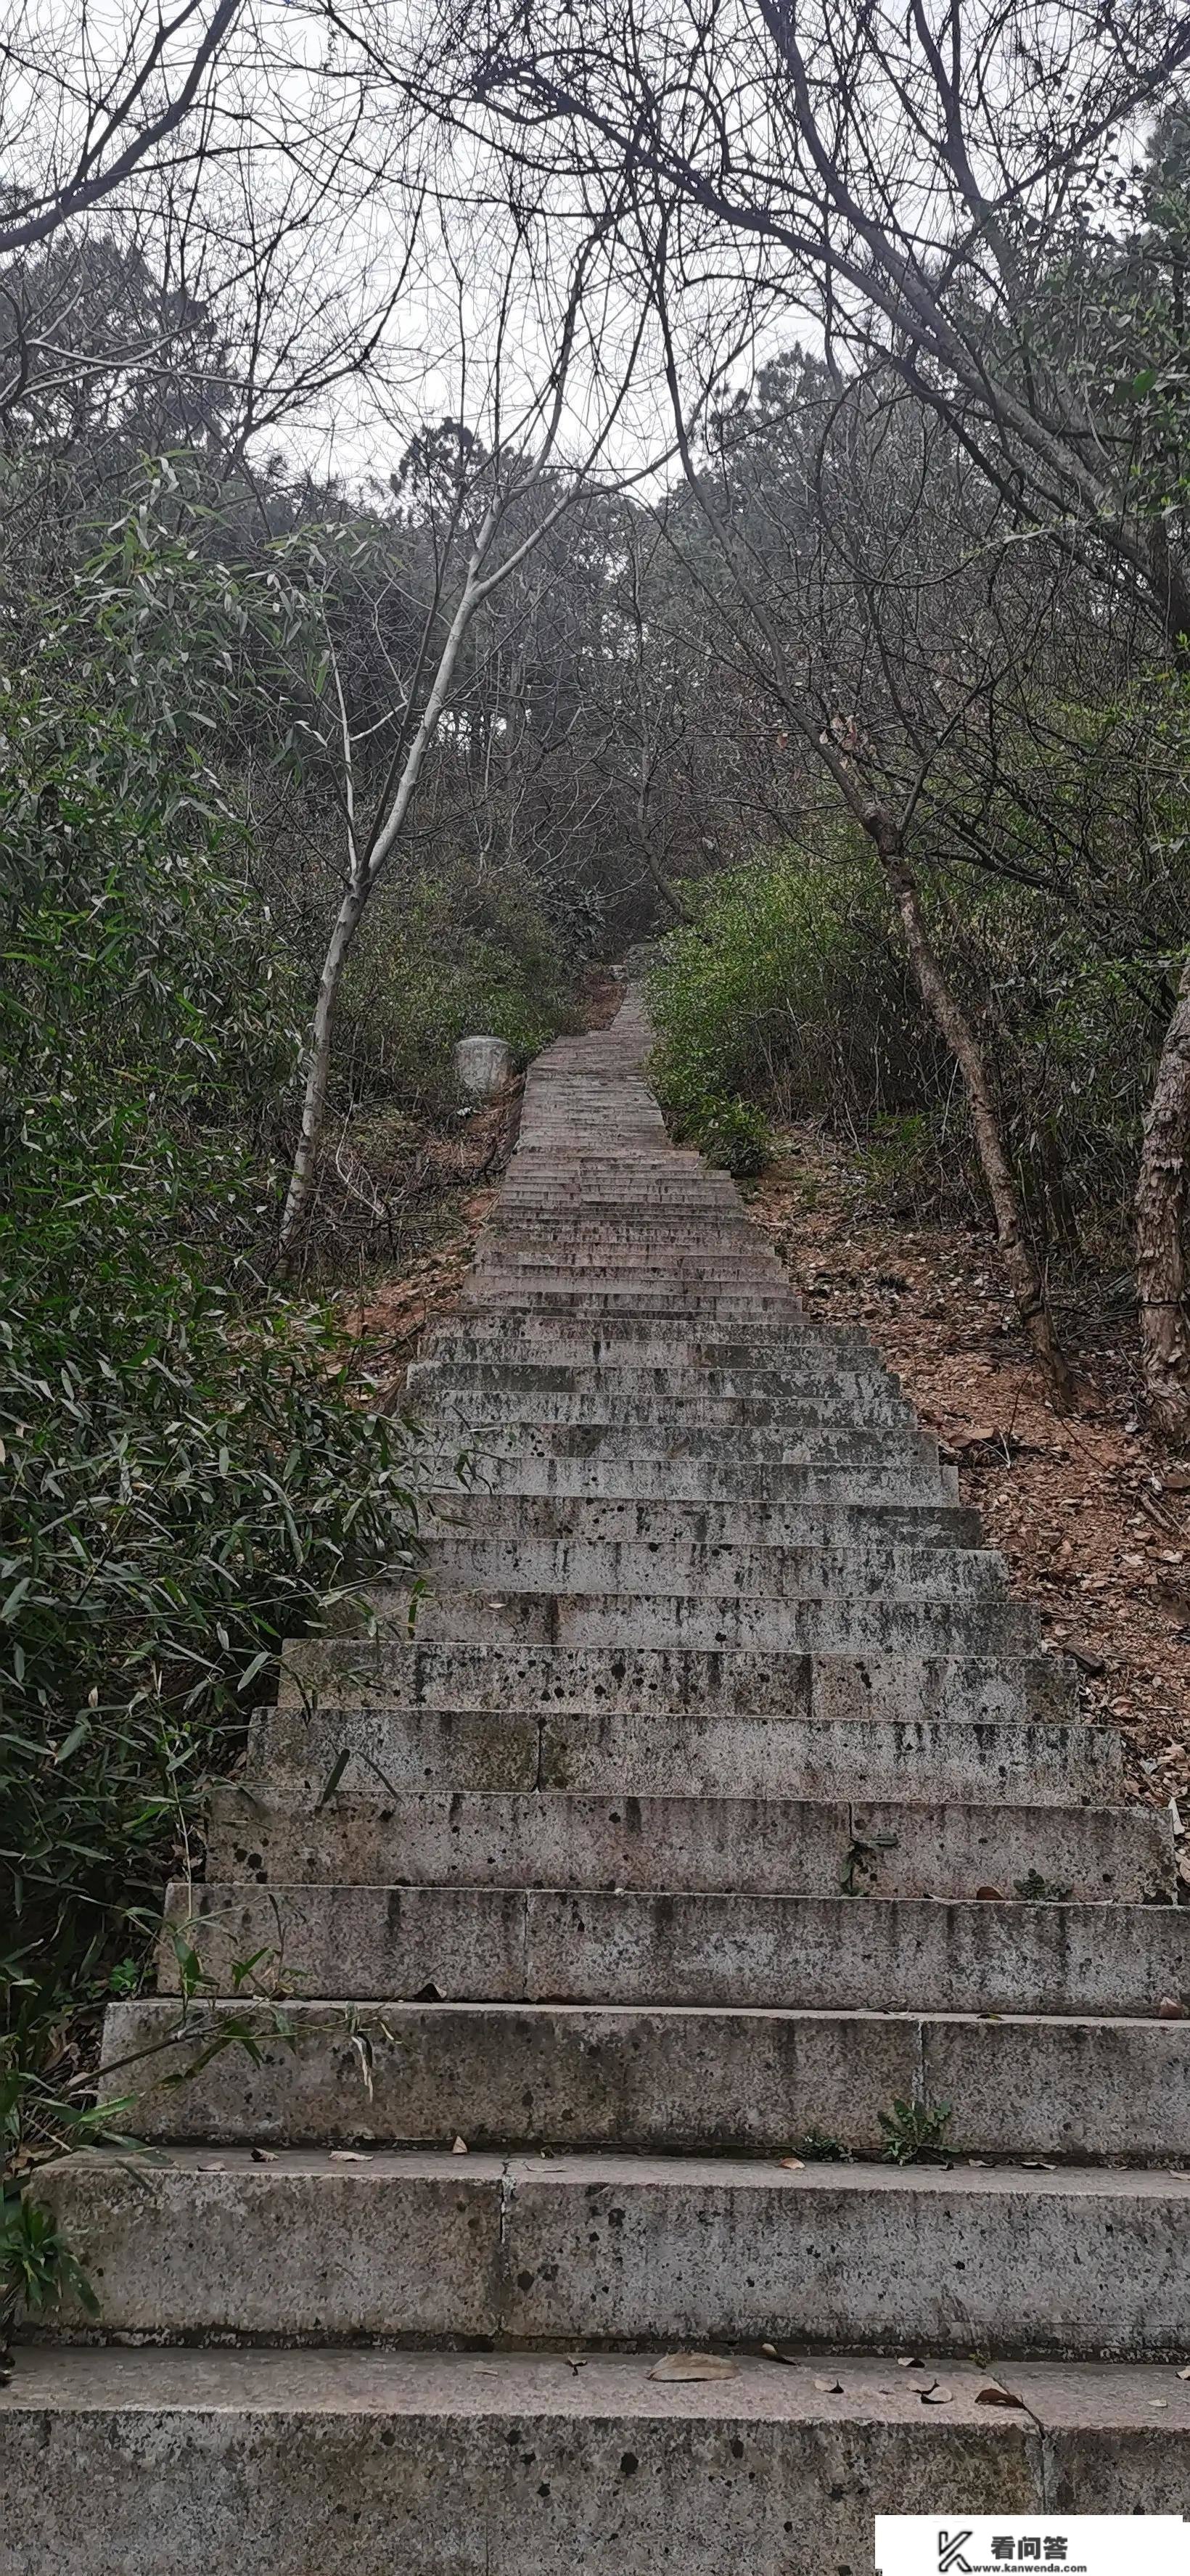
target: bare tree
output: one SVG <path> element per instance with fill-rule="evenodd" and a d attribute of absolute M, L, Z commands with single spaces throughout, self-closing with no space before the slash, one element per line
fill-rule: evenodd
<path fill-rule="evenodd" d="M 485 135 L 501 132 L 510 158 L 594 193 L 636 183 L 635 232 L 625 256 L 639 261 L 639 232 L 665 230 L 675 334 L 692 347 L 709 298 L 740 303 L 761 335 L 781 311 L 811 319 L 836 382 L 878 363 L 895 368 L 922 408 L 944 421 L 1004 509 L 1020 542 L 1053 541 L 1112 595 L 1127 595 L 1174 666 L 1190 668 L 1190 519 L 1176 455 L 1185 426 L 1185 239 L 1146 202 L 1138 135 L 1156 114 L 1183 136 L 1182 85 L 1190 54 L 1187 13 L 1145 0 L 1084 0 L 1058 11 L 1039 0 L 911 0 L 907 12 L 856 0 L 621 0 L 577 18 L 562 0 L 471 0 L 442 40 L 428 34 L 415 71 L 445 117 Z M 1145 1312 L 1156 1315 L 1180 1267 L 1183 1199 L 1150 1169 L 1170 1136 L 1190 1129 L 1190 1069 L 1177 1002 L 1146 1135 L 1140 1254 Z M 902 872 L 895 891 L 907 939 L 932 982 L 913 924 L 914 894 L 895 817 L 864 812 L 852 808 Z M 1180 1325 L 1163 1352 L 1145 1331 L 1154 1404 L 1169 1418 L 1169 1375 L 1190 1368 Z M 1131 214 L 1135 248 L 1121 251 L 1121 210 Z M 828 742 L 844 794 L 849 765 Z"/>
<path fill-rule="evenodd" d="M 372 896 L 408 838 L 427 758 L 451 707 L 466 643 L 478 614 L 515 576 L 583 493 L 614 422 L 636 353 L 624 352 L 624 377 L 581 461 L 566 463 L 559 453 L 572 388 L 571 378 L 592 253 L 588 242 L 574 260 L 561 316 L 556 354 L 542 363 L 540 382 L 506 421 L 505 377 L 512 374 L 513 323 L 522 259 L 514 253 L 499 300 L 494 339 L 483 352 L 489 393 L 487 439 L 470 432 L 459 435 L 445 509 L 437 530 L 431 595 L 410 670 L 393 672 L 395 731 L 382 779 L 366 812 L 360 794 L 358 744 L 329 635 L 325 650 L 337 714 L 346 877 L 323 964 L 304 1054 L 300 1128 L 279 1235 L 283 1262 L 292 1259 L 307 1206 L 325 1114 L 336 998 L 345 960 Z"/>
<path fill-rule="evenodd" d="M 26 253 L 47 242 L 60 227 L 95 212 L 137 175 L 203 152 L 209 139 L 203 130 L 234 28 L 245 12 L 244 0 L 183 0 L 168 14 L 135 4 L 117 7 L 104 26 L 82 5 L 69 19 L 24 0 L 8 21 L 0 61 L 0 147 L 7 175 L 0 197 L 0 259 Z"/>

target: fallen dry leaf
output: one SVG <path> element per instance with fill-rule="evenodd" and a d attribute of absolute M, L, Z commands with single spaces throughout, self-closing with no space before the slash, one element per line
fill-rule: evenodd
<path fill-rule="evenodd" d="M 266 2163 L 276 2160 L 276 2151 L 257 2146 L 251 2149 L 251 2160 L 260 2163 Z"/>
<path fill-rule="evenodd" d="M 1157 2017 L 1166 2020 L 1178 2020 L 1186 2018 L 1186 2009 L 1179 1996 L 1165 1995 L 1159 1999 L 1157 2006 Z"/>
<path fill-rule="evenodd" d="M 824 2393 L 843 2394 L 843 2385 L 839 2380 L 822 2377 L 814 2379 L 814 2386 L 816 2390 Z"/>
<path fill-rule="evenodd" d="M 737 2364 L 730 2358 L 703 2352 L 668 2354 L 649 2369 L 647 2375 L 650 2380 L 679 2382 L 720 2380 L 738 2375 Z"/>
<path fill-rule="evenodd" d="M 331 2161 L 356 2162 L 363 2162 L 372 2160 L 368 2152 L 342 2148 L 329 2151 Z"/>
<path fill-rule="evenodd" d="M 780 2162 L 782 2169 L 791 2170 L 805 2170 L 805 2160 L 792 2156 L 781 2158 Z"/>
<path fill-rule="evenodd" d="M 465 2154 L 469 2152 L 467 2143 L 460 2135 L 456 2135 L 452 2148 L 452 2154 Z"/>
<path fill-rule="evenodd" d="M 1023 2408 L 1024 2402 L 1018 2395 L 991 2383 L 977 2392 L 974 2402 L 978 2404 L 1018 2409 Z"/>
<path fill-rule="evenodd" d="M 941 2405 L 951 2401 L 953 2392 L 948 2388 L 936 2384 L 931 2388 L 923 2389 L 918 2392 L 923 2404 Z"/>

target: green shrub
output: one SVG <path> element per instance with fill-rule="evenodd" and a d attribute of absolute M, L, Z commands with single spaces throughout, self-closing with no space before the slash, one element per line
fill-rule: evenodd
<path fill-rule="evenodd" d="M 695 1144 L 711 1163 L 729 1171 L 736 1179 L 755 1176 L 762 1170 L 772 1151 L 769 1124 L 757 1106 L 738 1098 L 708 1101 L 697 1117 L 683 1123 L 682 1134 Z"/>
<path fill-rule="evenodd" d="M 148 793 L 135 739 L 93 711 L 8 699 L 0 799 L 0 1481 L 0 1955 L 5 2035 L 0 2048 L 0 2137 L 36 2146 L 68 2131 L 82 2094 L 59 2081 L 67 2015 L 139 1982 L 168 1869 L 186 1858 L 205 1781 L 232 1761 L 282 1638 L 323 1621 L 343 1597 L 407 1556 L 415 1519 L 406 1435 L 362 1411 L 327 1322 L 261 1287 L 276 1203 L 266 1148 L 295 1058 L 288 989 L 275 964 L 269 923 L 199 795 Z"/>
<path fill-rule="evenodd" d="M 345 972 L 337 1042 L 338 1092 L 344 1106 L 384 1100 L 439 1114 L 455 1104 L 452 1058 L 456 1041 L 469 1034 L 490 1034 L 505 1040 L 524 1063 L 570 1022 L 573 982 L 571 967 L 531 879 L 513 867 L 490 876 L 458 861 L 452 868 L 381 888 L 375 898 Z"/>
<path fill-rule="evenodd" d="M 796 847 L 712 882 L 702 894 L 696 919 L 667 937 L 662 961 L 649 978 L 649 1001 L 657 1037 L 652 1067 L 663 1104 L 679 1131 L 693 1136 L 728 1103 L 740 1100 L 781 1116 L 864 1117 L 913 1097 L 922 1041 L 921 1022 L 889 931 L 882 888 L 868 854 L 844 834 L 810 855 Z"/>

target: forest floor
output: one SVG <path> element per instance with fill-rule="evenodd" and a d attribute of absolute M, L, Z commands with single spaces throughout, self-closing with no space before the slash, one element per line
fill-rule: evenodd
<path fill-rule="evenodd" d="M 1130 1786 L 1148 1800 L 1181 1799 L 1190 1826 L 1190 1465 L 1174 1466 L 1145 1433 L 1135 1361 L 1116 1314 L 1074 1305 L 1061 1318 L 1082 1391 L 1078 1416 L 1059 1419 L 1043 1399 L 987 1233 L 900 1222 L 881 1207 L 861 1158 L 809 1128 L 781 1131 L 776 1159 L 744 1194 L 807 1305 L 833 1323 L 862 1325 L 959 1471 L 960 1496 L 982 1515 L 988 1542 L 1007 1557 L 1013 1590 L 1038 1604 L 1046 1642 L 1076 1657 L 1084 1713 L 1119 1725 L 1127 1743 Z"/>
<path fill-rule="evenodd" d="M 1084 1714 L 1122 1729 L 1131 1792 L 1153 1802 L 1180 1801 L 1190 1827 L 1190 1466 L 1174 1466 L 1145 1433 L 1135 1361 L 1119 1314 L 1077 1305 L 1062 1318 L 1083 1394 L 1078 1416 L 1059 1420 L 1043 1399 L 986 1232 L 903 1222 L 888 1212 L 861 1156 L 810 1128 L 781 1130 L 775 1159 L 743 1194 L 806 1304 L 830 1322 L 863 1326 L 958 1470 L 962 1499 L 980 1512 L 989 1544 L 1004 1552 L 1013 1589 L 1038 1605 L 1047 1644 L 1076 1658 Z M 353 1303 L 351 1320 L 363 1340 L 368 1380 L 387 1409 L 401 1408 L 408 1365 L 426 1325 L 451 1313 L 515 1136 L 519 1097 L 470 1121 L 436 1241 L 406 1267 L 376 1279 Z M 603 1026 L 616 1007 L 618 986 L 593 976 L 583 1002 L 585 1025 Z"/>

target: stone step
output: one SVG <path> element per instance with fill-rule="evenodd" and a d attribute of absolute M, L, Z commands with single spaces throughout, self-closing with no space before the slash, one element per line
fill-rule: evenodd
<path fill-rule="evenodd" d="M 594 1474 L 603 1466 L 643 1465 L 654 1471 L 676 1466 L 703 1466 L 738 1477 L 748 1472 L 795 1467 L 821 1476 L 899 1474 L 918 1479 L 927 1471 L 938 1484 L 937 1441 L 903 1420 L 869 1429 L 846 1422 L 812 1424 L 804 1430 L 777 1421 L 770 1427 L 737 1424 L 669 1424 L 663 1415 L 655 1423 L 627 1424 L 507 1421 L 474 1415 L 465 1420 L 448 1417 L 431 1427 L 435 1436 L 455 1453 L 462 1443 L 474 1460 L 530 1468 L 538 1462 L 577 1461 Z"/>
<path fill-rule="evenodd" d="M 207 1836 L 207 1873 L 216 1881 L 431 1884 L 725 1890 L 749 1893 L 975 1898 L 992 1886 L 1004 1898 L 1031 1886 L 1080 1899 L 1171 1903 L 1178 1892 L 1169 1809 L 1139 1807 L 942 1806 L 675 1795 L 640 1799 L 545 1790 L 407 1792 L 378 1799 L 337 1793 L 321 1805 L 286 1798 L 264 1782 L 215 1790 Z"/>
<path fill-rule="evenodd" d="M 408 1372 L 407 1395 L 410 1408 L 423 1419 L 454 1426 L 600 1427 L 623 1433 L 639 1428 L 654 1432 L 717 1431 L 724 1445 L 734 1430 L 780 1431 L 789 1437 L 818 1434 L 863 1436 L 869 1429 L 917 1430 L 909 1405 L 887 1383 L 862 1395 L 841 1384 L 803 1393 L 776 1389 L 769 1394 L 705 1393 L 687 1377 L 685 1393 L 620 1394 L 601 1385 L 557 1387 L 468 1383 L 453 1371 L 447 1376 L 432 1365 Z"/>
<path fill-rule="evenodd" d="M 502 1200 L 498 1218 L 482 1236 L 483 1251 L 492 1258 L 547 1253 L 551 1267 L 564 1268 L 571 1253 L 585 1258 L 598 1251 L 645 1253 L 659 1248 L 676 1250 L 695 1258 L 708 1249 L 718 1257 L 739 1247 L 748 1261 L 775 1260 L 739 1207 L 715 1201 L 675 1207 L 643 1202 L 623 1206 L 547 1201 L 538 1209 L 525 1202 L 518 1207 Z"/>
<path fill-rule="evenodd" d="M 651 1169 L 627 1171 L 613 1165 L 605 1172 L 575 1178 L 575 1167 L 569 1160 L 541 1170 L 542 1156 L 534 1157 L 534 1168 L 527 1178 L 506 1180 L 498 1205 L 499 1226 L 547 1224 L 554 1212 L 567 1221 L 616 1222 L 656 1211 L 701 1221 L 707 1215 L 719 1223 L 727 1211 L 738 1226 L 746 1223 L 734 1184 L 724 1175 L 697 1174 L 671 1179 L 660 1157 Z"/>
<path fill-rule="evenodd" d="M 474 1310 L 498 1320 L 509 1314 L 525 1319 L 558 1317 L 594 1323 L 626 1314 L 638 1319 L 648 1316 L 658 1321 L 677 1317 L 702 1340 L 726 1322 L 747 1332 L 765 1319 L 786 1328 L 800 1320 L 801 1308 L 789 1289 L 718 1290 L 699 1282 L 668 1283 L 644 1279 L 602 1283 L 564 1280 L 561 1275 L 536 1288 L 518 1280 L 496 1276 L 481 1283 L 473 1276 L 460 1293 L 458 1313 L 467 1326 Z"/>
<path fill-rule="evenodd" d="M 657 1236 L 650 1240 L 637 1228 L 635 1241 L 620 1243 L 579 1238 L 562 1246 L 543 1236 L 540 1250 L 521 1240 L 478 1247 L 468 1285 L 477 1291 L 490 1285 L 498 1294 L 556 1288 L 563 1294 L 578 1289 L 629 1287 L 682 1293 L 700 1303 L 706 1296 L 756 1294 L 789 1296 L 788 1282 L 776 1258 L 750 1247 L 742 1233 L 737 1241 L 724 1234 L 712 1245 Z"/>
<path fill-rule="evenodd" d="M 461 1458 L 467 1461 L 467 1474 L 495 1494 L 554 1495 L 567 1498 L 686 1500 L 692 1503 L 755 1501 L 789 1506 L 937 1503 L 957 1498 L 952 1470 L 936 1465 L 928 1455 L 870 1459 L 860 1465 L 741 1460 L 726 1443 L 720 1455 L 692 1455 L 682 1436 L 676 1434 L 672 1454 L 650 1454 L 639 1434 L 640 1448 L 634 1457 L 630 1439 L 623 1440 L 623 1455 L 543 1452 L 530 1434 L 501 1456 L 499 1433 L 482 1434 L 470 1429 L 449 1442 L 444 1435 L 427 1462 L 433 1483 L 443 1486 Z"/>
<path fill-rule="evenodd" d="M 559 1713 L 673 1714 L 689 1711 L 845 1718 L 882 1717 L 910 1723 L 931 1717 L 979 1722 L 1063 1717 L 1072 1711 L 1073 1684 L 1064 1664 L 1040 1654 L 934 1655 L 716 1651 L 688 1649 L 419 1644 L 376 1638 L 333 1637 L 292 1642 L 283 1650 L 278 1707 L 332 1703 L 504 1711 L 537 1708 Z"/>
<path fill-rule="evenodd" d="M 777 1365 L 751 1354 L 739 1365 L 697 1364 L 690 1361 L 643 1364 L 631 1358 L 614 1364 L 575 1359 L 544 1361 L 520 1355 L 506 1358 L 444 1356 L 412 1364 L 408 1373 L 408 1390 L 428 1404 L 436 1393 L 452 1395 L 540 1395 L 602 1393 L 614 1404 L 656 1400 L 676 1405 L 693 1399 L 837 1403 L 853 1391 L 864 1400 L 881 1393 L 903 1399 L 898 1381 L 874 1360 L 866 1370 L 838 1365 L 833 1355 L 810 1353 Z"/>
<path fill-rule="evenodd" d="M 162 2556 L 162 2534 L 181 2531 L 212 2576 L 396 2576 L 394 2533 L 400 2532 L 400 2576 L 645 2576 L 722 2576 L 735 2569 L 799 2576 L 871 2576 L 874 2514 L 930 2511 L 960 2493 L 964 2512 L 1055 2518 L 1071 2511 L 1142 2515 L 1184 2510 L 1190 2391 L 1167 2366 L 947 2361 L 944 2405 L 922 2402 L 937 2373 L 854 2356 L 782 2362 L 740 2352 L 729 2379 L 688 2383 L 652 2379 L 656 2354 L 561 2354 L 299 2350 L 76 2350 L 30 2349 L 0 2400 L 0 2509 L 11 2576 L 174 2576 L 181 2559 Z M 986 2403 L 989 2385 L 1018 2403 Z"/>
<path fill-rule="evenodd" d="M 427 1561 L 431 1588 L 421 1595 L 388 1588 L 366 1596 L 382 1636 L 431 1642 L 486 1645 L 530 1643 L 561 1647 L 656 1648 L 790 1653 L 950 1655 L 1011 1655 L 1037 1652 L 1038 1623 L 1032 1607 L 1006 1596 L 964 1601 L 925 1599 L 898 1602 L 877 1594 L 854 1598 L 844 1593 L 802 1601 L 691 1593 L 636 1595 L 630 1592 L 601 1595 L 451 1587 L 440 1579 L 432 1553 Z"/>
<path fill-rule="evenodd" d="M 238 1992 L 245 1962 L 254 1959 L 256 1987 L 366 2001 L 394 1997 L 458 2000 L 722 2004 L 831 2012 L 860 2011 L 879 1996 L 883 2010 L 1155 2018 L 1165 1998 L 1190 2002 L 1190 1912 L 1173 1906 L 787 1896 L 530 1888 L 233 1884 L 209 1882 L 169 1888 L 159 1961 L 162 1991 L 181 1991 L 180 1953 L 190 1944 L 211 1993 Z"/>
<path fill-rule="evenodd" d="M 654 1710 L 592 1715 L 506 1707 L 493 1711 L 307 1705 L 300 1703 L 256 1712 L 250 1730 L 248 1771 L 258 1781 L 270 1775 L 298 1800 L 318 1801 L 336 1777 L 346 1792 L 384 1797 L 420 1789 L 483 1790 L 553 1787 L 600 1795 L 720 1794 L 728 1782 L 734 1795 L 807 1799 L 933 1800 L 1058 1805 L 1111 1802 L 1122 1793 L 1122 1742 L 1116 1730 L 1080 1722 L 967 1722 L 953 1718 L 901 1721 L 854 1716 L 837 1719 Z"/>
<path fill-rule="evenodd" d="M 489 1429 L 532 1438 L 537 1431 L 596 1428 L 620 1437 L 642 1432 L 650 1445 L 698 1434 L 714 1435 L 714 1448 L 748 1456 L 754 1453 L 746 1435 L 738 1452 L 734 1434 L 769 1434 L 778 1454 L 791 1446 L 830 1456 L 833 1443 L 843 1440 L 869 1441 L 872 1434 L 908 1436 L 915 1449 L 920 1437 L 916 1420 L 904 1400 L 887 1387 L 861 1399 L 835 1387 L 815 1393 L 779 1393 L 769 1396 L 708 1396 L 691 1384 L 683 1396 L 648 1395 L 619 1401 L 596 1388 L 546 1391 L 534 1389 L 481 1389 L 421 1382 L 408 1387 L 409 1408 L 422 1420 L 450 1434 L 483 1440 Z"/>
<path fill-rule="evenodd" d="M 622 1593 L 644 1598 L 675 1592 L 726 1599 L 760 1599 L 772 1603 L 818 1601 L 832 1595 L 875 1595 L 888 1602 L 924 1597 L 945 1601 L 984 1602 L 1002 1597 L 1007 1580 L 1004 1559 L 992 1550 L 868 1542 L 849 1549 L 793 1545 L 683 1544 L 675 1539 L 642 1541 L 522 1534 L 518 1517 L 506 1532 L 473 1524 L 455 1532 L 432 1523 L 424 1545 L 427 1577 L 437 1587 L 468 1584 L 490 1591 Z"/>
<path fill-rule="evenodd" d="M 676 1546 L 872 1550 L 906 1544 L 948 1551 L 978 1549 L 980 1521 L 973 1511 L 934 1497 L 902 1504 L 878 1500 L 861 1504 L 776 1503 L 762 1499 L 736 1502 L 580 1495 L 566 1497 L 495 1495 L 474 1488 L 433 1494 L 434 1518 L 428 1525 L 437 1538 L 446 1526 L 460 1535 L 478 1533 L 636 1545 L 653 1550 Z"/>
<path fill-rule="evenodd" d="M 41 2172 L 40 2198 L 87 2260 L 108 2334 L 170 2339 L 182 2334 L 316 2341 L 485 2337 L 522 2344 L 743 2341 L 801 2345 L 831 2341 L 891 2354 L 915 2349 L 960 2356 L 985 2346 L 1022 2356 L 1177 2360 L 1190 2338 L 1190 2177 L 1146 2170 L 807 2166 L 799 2173 L 748 2160 L 375 2152 L 367 2161 L 345 2164 L 318 2150 L 283 2148 L 265 2165 L 233 2146 L 214 2157 L 180 2146 L 143 2160 L 91 2150 Z M 62 2328 L 86 2324 L 67 2294 Z"/>
<path fill-rule="evenodd" d="M 684 1332 L 676 1319 L 653 1318 L 637 1329 L 615 1319 L 535 1317 L 517 1313 L 513 1329 L 500 1329 L 502 1318 L 492 1316 L 490 1331 L 472 1331 L 468 1322 L 440 1328 L 422 1350 L 431 1365 L 589 1374 L 644 1378 L 679 1383 L 689 1374 L 701 1385 L 711 1371 L 756 1377 L 796 1391 L 847 1385 L 898 1385 L 870 1345 L 857 1337 L 838 1346 L 808 1332 L 795 1335 L 784 1325 L 765 1335 L 755 1326 L 729 1319 Z"/>
<path fill-rule="evenodd" d="M 108 2012 L 101 2089 L 118 2131 L 141 2126 L 150 2152 L 88 2153 L 36 2185 L 96 2278 L 104 2333 L 190 2349 L 26 2350 L 0 2403 L 0 2559 L 20 2576 L 171 2576 L 194 2558 L 212 2576 L 626 2576 L 873 2575 L 872 2511 L 1182 2510 L 1190 2455 L 1186 2225 L 1190 2183 L 1190 1969 L 1168 1815 L 1123 1804 L 1120 1736 L 1076 1719 L 1072 1668 L 1032 1649 L 1034 1630 L 867 1337 L 805 1312 L 729 1179 L 670 1146 L 643 1071 L 650 1033 L 632 993 L 613 1029 L 553 1046 L 528 1075 L 517 1154 L 453 1319 L 433 1331 L 409 1384 L 440 1464 L 413 1637 L 405 1582 L 378 1605 L 395 1633 L 309 1640 L 285 1652 L 280 1708 L 253 1714 L 246 1773 L 213 1801 L 206 1885 L 171 1890 L 158 1995 Z M 720 2382 L 651 2381 L 657 2351 L 751 2344 Z M 760 2344 L 861 2350 L 838 2367 L 759 2359 Z M 946 2357 L 944 2391 L 865 2352 Z M 480 2343 L 480 2353 L 342 2350 L 376 2339 L 391 2345 Z M 193 2348 L 235 2336 L 311 2346 L 292 2352 Z M 1020 2407 L 986 2402 L 993 2351 L 1002 2385 Z M 948 2161 L 888 2163 L 893 2145 Z M 80 2309 L 57 2326 L 92 2338 Z"/>
<path fill-rule="evenodd" d="M 887 2141 L 880 2119 L 899 2100 L 936 2113 L 950 2154 L 1164 2164 L 1190 2155 L 1190 2024 L 1116 2019 L 823 2014 L 749 2009 L 589 2005 L 291 2001 L 282 2011 L 255 1999 L 194 2003 L 183 2017 L 168 1999 L 143 1998 L 109 2008 L 100 2095 L 127 2104 L 120 2117 L 147 2141 L 451 2147 L 460 2134 L 471 2149 L 724 2154 L 878 2158 Z"/>
<path fill-rule="evenodd" d="M 536 1401 L 563 1396 L 601 1396 L 611 1406 L 646 1403 L 681 1409 L 694 1402 L 740 1402 L 837 1408 L 850 1402 L 864 1406 L 877 1397 L 904 1405 L 897 1380 L 874 1366 L 865 1373 L 814 1358 L 783 1368 L 747 1365 L 600 1366 L 584 1361 L 449 1359 L 413 1364 L 408 1373 L 408 1394 L 424 1411 L 437 1400 L 516 1398 Z"/>

